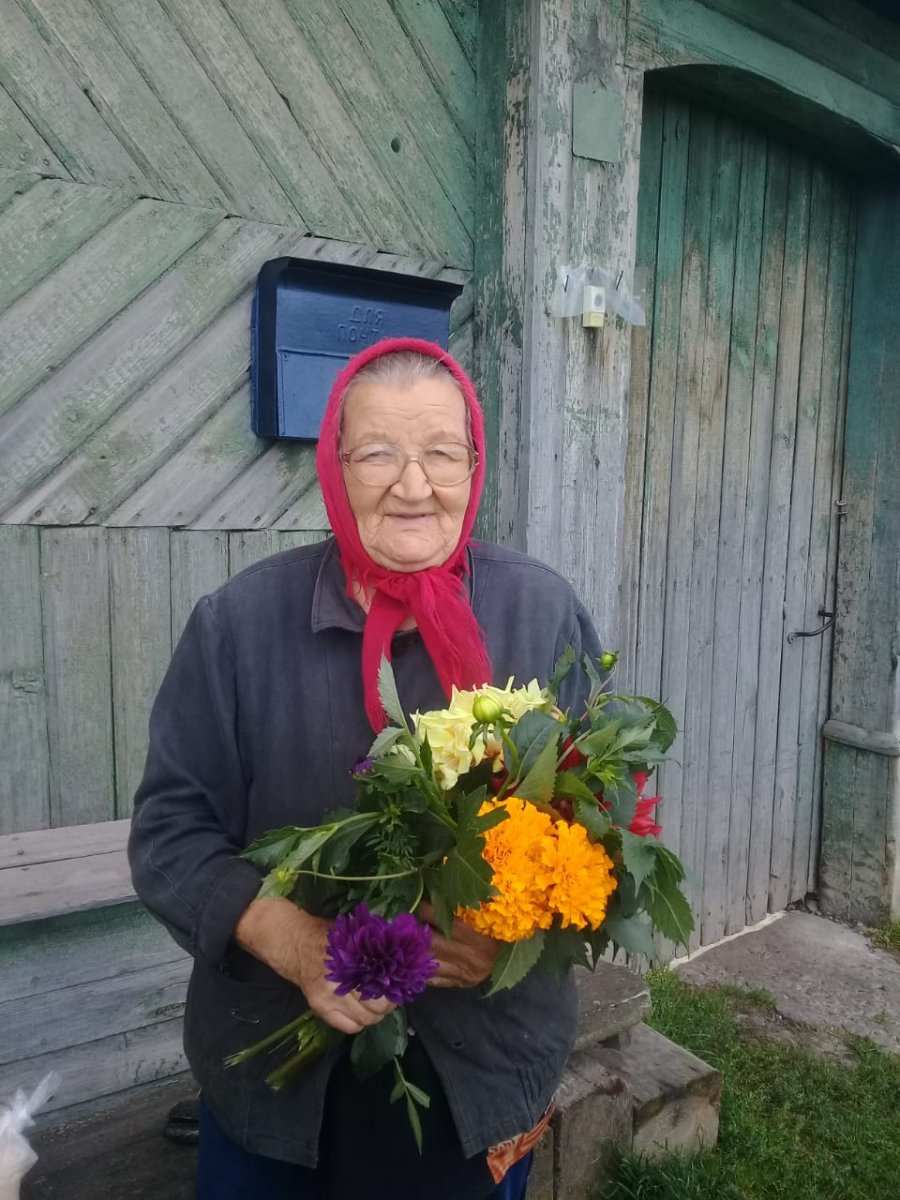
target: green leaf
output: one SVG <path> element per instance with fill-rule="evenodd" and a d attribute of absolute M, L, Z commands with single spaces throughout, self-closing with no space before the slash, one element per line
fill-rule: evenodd
<path fill-rule="evenodd" d="M 594 843 L 601 841 L 607 834 L 611 828 L 611 820 L 608 813 L 599 808 L 596 797 L 592 796 L 590 802 L 578 796 L 573 801 L 573 816 L 588 832 Z"/>
<path fill-rule="evenodd" d="M 548 742 L 552 741 L 555 746 L 563 728 L 557 720 L 545 713 L 534 710 L 525 714 L 509 731 L 509 737 L 514 746 L 519 758 L 518 776 L 520 780 L 525 777 L 544 750 Z"/>
<path fill-rule="evenodd" d="M 555 738 L 551 738 L 545 744 L 527 773 L 515 785 L 514 794 L 522 799 L 545 804 L 552 801 L 556 779 L 557 745 Z"/>
<path fill-rule="evenodd" d="M 573 799 L 580 798 L 596 807 L 597 797 L 587 785 L 581 776 L 572 771 L 563 771 L 557 776 L 554 791 L 554 796 L 567 796 Z"/>
<path fill-rule="evenodd" d="M 353 1037 L 350 1052 L 351 1061 L 358 1079 L 364 1080 L 373 1076 L 396 1057 L 402 1056 L 406 1048 L 408 1037 L 406 1016 L 402 1009 L 394 1009 L 378 1023 L 366 1027 Z"/>
<path fill-rule="evenodd" d="M 581 663 L 582 669 L 587 677 L 590 687 L 590 694 L 588 703 L 591 704 L 604 687 L 604 680 L 597 670 L 591 657 L 584 652 L 581 657 Z"/>
<path fill-rule="evenodd" d="M 406 1101 L 407 1115 L 417 1148 L 420 1154 L 422 1153 L 423 1144 L 421 1123 L 419 1115 L 414 1102 L 407 1090 Z"/>
<path fill-rule="evenodd" d="M 560 687 L 569 674 L 576 661 L 576 654 L 573 647 L 567 643 L 563 652 L 557 661 L 550 679 L 547 685 L 547 689 L 556 701 Z"/>
<path fill-rule="evenodd" d="M 351 851 L 361 837 L 369 831 L 378 819 L 377 814 L 367 814 L 355 821 L 344 825 L 338 829 L 322 848 L 319 860 L 319 870 L 324 874 L 346 874 Z"/>
<path fill-rule="evenodd" d="M 509 815 L 507 810 L 501 806 L 475 818 L 475 828 L 479 833 L 483 833 L 507 820 Z"/>
<path fill-rule="evenodd" d="M 386 657 L 383 654 L 378 673 L 378 689 L 381 702 L 385 712 L 394 724 L 408 731 L 409 727 L 399 696 L 393 671 Z"/>
<path fill-rule="evenodd" d="M 610 748 L 614 743 L 621 727 L 621 720 L 613 718 L 580 739 L 577 747 L 583 754 L 598 758 L 601 758 L 610 751 Z"/>
<path fill-rule="evenodd" d="M 610 806 L 608 810 L 613 823 L 626 830 L 634 818 L 637 805 L 637 796 L 636 785 L 630 776 L 626 781 L 615 784 L 607 784 L 604 789 L 604 802 Z"/>
<path fill-rule="evenodd" d="M 369 750 L 369 757 L 373 758 L 377 758 L 385 753 L 392 748 L 399 738 L 403 736 L 403 729 L 396 726 L 387 726 L 377 735 Z"/>
<path fill-rule="evenodd" d="M 446 937 L 450 938 L 456 910 L 444 890 L 443 868 L 428 873 L 428 898 L 434 910 L 434 921 L 438 928 Z"/>
<path fill-rule="evenodd" d="M 678 729 L 674 717 L 668 708 L 658 701 L 644 697 L 637 697 L 652 710 L 655 721 L 655 729 L 653 740 L 663 752 L 667 751 L 673 743 L 677 735 Z"/>
<path fill-rule="evenodd" d="M 513 987 L 523 979 L 539 960 L 543 951 L 545 936 L 545 930 L 537 930 L 530 938 L 512 943 L 503 943 L 496 957 L 491 977 L 491 988 L 487 995 L 493 995 L 499 991 Z"/>
<path fill-rule="evenodd" d="M 493 873 L 491 866 L 483 857 L 484 839 L 476 833 L 462 833 L 459 838 L 456 847 L 450 851 L 441 870 L 440 889 L 453 912 L 460 907 L 476 908 L 493 894 L 491 884 Z"/>
<path fill-rule="evenodd" d="M 690 934 L 694 927 L 693 913 L 688 902 L 675 883 L 669 877 L 661 881 L 657 878 L 656 886 L 647 903 L 646 910 L 654 926 L 668 939 L 684 946 L 688 946 Z"/>
<path fill-rule="evenodd" d="M 589 966 L 585 933 L 569 926 L 564 928 L 552 928 L 546 932 L 543 949 L 536 968 L 556 978 L 563 978 L 574 964 Z"/>
<path fill-rule="evenodd" d="M 283 860 L 281 865 L 288 869 L 298 870 L 306 865 L 329 840 L 333 836 L 342 828 L 344 824 L 330 824 L 303 831 L 303 835 L 296 846 Z"/>
<path fill-rule="evenodd" d="M 425 1108 L 430 1108 L 430 1096 L 423 1090 L 408 1080 L 406 1080 L 406 1091 L 419 1106 Z"/>
<path fill-rule="evenodd" d="M 638 916 L 625 917 L 620 914 L 609 914 L 603 922 L 603 930 L 616 945 L 629 953 L 643 955 L 652 961 L 657 956 L 650 929 Z"/>
<path fill-rule="evenodd" d="M 487 795 L 486 787 L 481 786 L 472 791 L 459 794 L 456 798 L 454 803 L 455 815 L 458 829 L 460 833 L 478 829 L 478 813 Z"/>
<path fill-rule="evenodd" d="M 654 846 L 659 845 L 648 838 L 638 836 L 623 828 L 620 832 L 625 869 L 633 876 L 636 889 L 640 888 L 642 882 L 656 870 L 658 861 Z"/>
<path fill-rule="evenodd" d="M 239 857 L 246 859 L 263 869 L 275 866 L 291 851 L 298 838 L 302 836 L 304 830 L 298 827 L 287 827 L 271 831 L 262 837 L 253 841 L 240 853 Z"/>

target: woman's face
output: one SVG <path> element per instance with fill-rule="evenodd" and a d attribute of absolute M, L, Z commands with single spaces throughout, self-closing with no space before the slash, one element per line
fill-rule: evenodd
<path fill-rule="evenodd" d="M 442 564 L 450 557 L 458 543 L 471 490 L 471 479 L 447 488 L 431 485 L 418 462 L 408 462 L 400 478 L 388 488 L 361 483 L 344 464 L 345 486 L 364 549 L 376 563 L 394 571 L 411 572 Z M 342 451 L 350 451 L 369 442 L 392 443 L 408 454 L 416 454 L 433 443 L 452 442 L 468 444 L 465 402 L 456 384 L 449 378 L 434 377 L 421 379 L 407 387 L 365 382 L 352 387 L 345 400 L 342 431 Z"/>

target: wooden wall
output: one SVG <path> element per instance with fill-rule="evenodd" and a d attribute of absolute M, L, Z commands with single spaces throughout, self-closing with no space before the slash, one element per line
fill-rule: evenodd
<path fill-rule="evenodd" d="M 111 818 L 127 813 L 143 759 L 149 704 L 191 603 L 247 563 L 285 546 L 324 535 L 327 525 L 315 478 L 313 446 L 257 440 L 249 429 L 249 322 L 254 279 L 264 261 L 284 254 L 467 281 L 474 233 L 475 0 L 9 0 L 0 23 L 0 749 L 6 769 L 0 777 L 0 832 Z M 472 291 L 467 287 L 451 312 L 451 348 L 472 365 Z"/>
<path fill-rule="evenodd" d="M 544 558 L 574 582 L 592 611 L 606 645 L 623 649 L 622 685 L 637 686 L 636 596 L 642 586 L 639 537 L 645 478 L 636 470 L 654 430 L 637 416 L 629 447 L 629 397 L 646 386 L 646 352 L 634 356 L 630 331 L 614 320 L 599 334 L 551 316 L 549 304 L 558 266 L 570 263 L 600 264 L 629 279 L 635 267 L 643 94 L 648 72 L 687 69 L 716 106 L 777 128 L 808 154 L 836 155 L 864 180 L 894 169 L 900 133 L 900 28 L 850 0 L 610 0 L 598 6 L 585 0 L 498 0 L 482 13 L 479 68 L 478 224 L 476 230 L 476 348 L 493 449 L 486 501 L 498 537 Z M 723 932 L 799 896 L 814 882 L 820 799 L 791 812 L 785 788 L 776 802 L 745 788 L 734 814 L 731 783 L 714 797 L 692 770 L 684 809 L 674 815 L 685 855 L 697 868 L 696 909 L 705 941 Z M 572 154 L 572 96 L 575 83 L 590 85 L 622 103 L 617 155 L 604 162 Z M 783 604 L 795 597 L 805 563 L 803 538 L 794 538 L 771 585 L 761 638 L 781 642 L 792 629 L 784 624 Z M 745 678 L 741 703 L 775 728 L 766 773 L 787 777 L 776 743 L 790 744 L 793 715 L 779 714 Z M 689 704 L 702 717 L 695 762 L 711 762 L 710 701 L 700 677 L 682 693 L 666 696 L 684 728 Z M 805 721 L 802 769 L 816 795 L 821 774 L 811 750 L 820 734 Z M 753 806 L 760 804 L 765 834 L 755 847 L 753 900 L 746 910 Z M 721 389 L 728 363 L 699 351 L 694 366 Z M 709 494 L 702 510 L 707 548 L 718 542 L 720 517 Z M 718 646 L 730 662 L 727 630 L 702 637 L 704 671 Z M 897 825 L 885 836 L 886 799 L 881 791 L 881 864 L 892 855 Z M 719 459 L 708 454 L 694 469 L 713 477 Z M 669 650 L 684 657 L 684 681 L 694 668 L 687 644 Z M 786 667 L 787 692 L 794 696 L 802 676 Z M 665 653 L 660 645 L 645 645 L 646 662 Z M 712 162 L 716 179 L 735 165 Z M 703 585 L 686 602 L 695 612 Z M 725 318 L 713 303 L 711 325 Z M 695 482 L 688 469 L 683 482 L 688 493 Z M 814 714 L 817 727 L 828 713 L 824 706 Z"/>

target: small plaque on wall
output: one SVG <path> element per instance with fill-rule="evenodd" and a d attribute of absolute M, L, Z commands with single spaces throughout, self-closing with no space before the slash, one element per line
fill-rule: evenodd
<path fill-rule="evenodd" d="M 417 337 L 448 347 L 450 307 L 463 288 L 457 283 L 345 265 L 281 257 L 265 263 L 259 272 L 252 319 L 251 387 L 253 432 L 261 437 L 317 440 L 329 391 L 341 369 L 354 354 L 384 337 Z"/>

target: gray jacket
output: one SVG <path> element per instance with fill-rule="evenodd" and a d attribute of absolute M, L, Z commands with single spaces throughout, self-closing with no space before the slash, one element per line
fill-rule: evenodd
<path fill-rule="evenodd" d="M 198 603 L 187 625 L 152 710 L 147 768 L 136 797 L 129 852 L 137 894 L 195 959 L 185 1015 L 185 1051 L 208 1102 L 231 1138 L 252 1152 L 308 1166 L 314 1166 L 325 1090 L 332 1059 L 313 1065 L 301 1079 L 276 1095 L 262 1081 L 272 1062 L 256 1059 L 236 1068 L 223 1068 L 224 1056 L 262 1037 L 302 1012 L 302 993 L 230 941 L 239 917 L 255 896 L 261 879 L 256 867 L 234 856 L 253 839 L 276 827 L 317 823 L 330 808 L 353 803 L 352 764 L 366 753 L 373 736 L 364 711 L 360 670 L 362 611 L 346 596 L 343 574 L 332 541 L 279 554 L 250 568 Z M 572 981 L 555 982 L 533 972 L 520 986 L 487 999 L 483 989 L 430 989 L 409 1007 L 410 1020 L 441 1077 L 466 1155 L 472 1155 L 535 1124 L 553 1095 L 574 1036 L 576 1005 Z M 542 564 L 510 550 L 482 543 L 471 549 L 469 584 L 474 612 L 483 628 L 497 683 L 546 681 L 566 643 L 596 656 L 600 648 L 589 618 L 567 581 Z M 444 707 L 446 700 L 417 633 L 396 636 L 392 661 L 405 710 Z M 580 703 L 582 683 L 573 671 L 560 697 L 564 707 Z"/>

